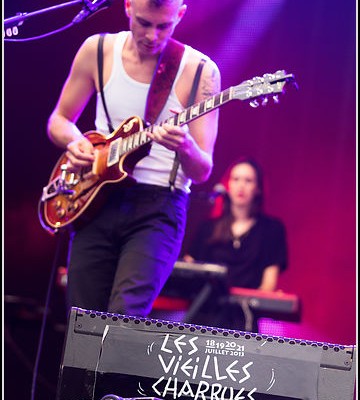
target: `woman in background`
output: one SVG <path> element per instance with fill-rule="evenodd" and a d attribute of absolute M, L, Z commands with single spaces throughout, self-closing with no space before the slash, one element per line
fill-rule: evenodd
<path fill-rule="evenodd" d="M 281 220 L 266 214 L 263 209 L 264 198 L 263 175 L 261 168 L 252 158 L 241 158 L 228 168 L 221 182 L 225 188 L 223 196 L 217 197 L 211 218 L 201 223 L 197 233 L 191 242 L 192 244 L 183 258 L 188 262 L 203 262 L 224 265 L 228 268 L 228 278 L 227 285 L 231 288 L 236 287 L 257 289 L 267 291 L 276 291 L 279 274 L 287 268 L 287 247 L 285 227 Z M 227 302 L 215 305 L 213 301 L 205 306 L 194 323 L 204 323 L 208 325 L 234 329 L 245 330 L 245 316 L 246 310 Z M 258 332 L 257 317 L 253 315 L 250 331 Z"/>

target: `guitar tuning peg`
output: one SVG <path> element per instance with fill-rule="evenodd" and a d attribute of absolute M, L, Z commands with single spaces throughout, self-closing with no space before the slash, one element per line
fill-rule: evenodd
<path fill-rule="evenodd" d="M 255 100 L 250 101 L 250 103 L 249 103 L 251 107 L 256 108 L 259 106 L 259 102 L 255 99 Z"/>
<path fill-rule="evenodd" d="M 268 97 L 264 97 L 262 100 L 261 104 L 262 106 L 266 106 L 268 102 Z"/>
<path fill-rule="evenodd" d="M 278 95 L 275 95 L 272 97 L 275 104 L 278 104 L 279 103 L 279 99 Z"/>
<path fill-rule="evenodd" d="M 274 75 L 279 78 L 282 77 L 286 75 L 286 71 L 284 70 L 277 70 Z"/>
<path fill-rule="evenodd" d="M 270 81 L 274 80 L 275 75 L 273 74 L 267 73 L 263 75 L 263 80 L 266 82 L 272 82 Z"/>
<path fill-rule="evenodd" d="M 294 80 L 293 79 L 292 83 L 296 90 L 299 90 L 299 87 L 296 81 Z"/>

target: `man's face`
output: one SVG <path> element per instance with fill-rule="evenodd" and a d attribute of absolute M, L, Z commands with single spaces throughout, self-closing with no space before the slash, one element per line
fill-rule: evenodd
<path fill-rule="evenodd" d="M 182 4 L 181 0 L 174 1 L 168 4 L 158 7 L 154 6 L 147 0 L 125 0 L 125 8 L 129 21 L 129 25 L 138 49 L 141 54 L 149 56 L 159 54 L 164 48 L 168 40 L 172 35 L 176 26 L 180 21 L 186 10 L 186 6 Z"/>

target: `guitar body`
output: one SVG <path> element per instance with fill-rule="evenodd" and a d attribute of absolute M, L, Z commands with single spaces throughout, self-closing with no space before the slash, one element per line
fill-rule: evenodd
<path fill-rule="evenodd" d="M 94 145 L 96 158 L 92 166 L 75 173 L 63 169 L 68 161 L 65 152 L 58 160 L 50 176 L 49 183 L 43 190 L 43 194 L 39 204 L 39 216 L 42 226 L 51 233 L 70 225 L 78 226 L 91 218 L 104 202 L 113 184 L 132 185 L 135 181 L 131 176 L 135 164 L 149 153 L 151 142 L 146 143 L 131 151 L 119 157 L 115 163 L 111 161 L 111 152 L 114 147 L 118 148 L 122 140 L 143 129 L 143 121 L 138 117 L 131 117 L 123 122 L 109 137 L 95 131 L 89 131 L 83 135 Z M 97 202 L 93 201 L 95 197 Z"/>

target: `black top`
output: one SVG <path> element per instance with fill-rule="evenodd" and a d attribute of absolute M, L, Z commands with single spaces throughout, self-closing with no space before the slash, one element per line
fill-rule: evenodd
<path fill-rule="evenodd" d="M 217 219 L 211 219 L 206 221 L 201 224 L 196 235 L 193 239 L 188 253 L 197 261 L 224 265 L 228 267 L 228 285 L 233 286 L 257 289 L 260 286 L 264 269 L 269 266 L 274 265 L 279 265 L 281 272 L 287 268 L 287 253 L 286 232 L 283 224 L 279 219 L 265 215 L 260 215 L 251 229 L 236 240 L 227 239 L 213 243 L 208 243 L 216 223 Z"/>

